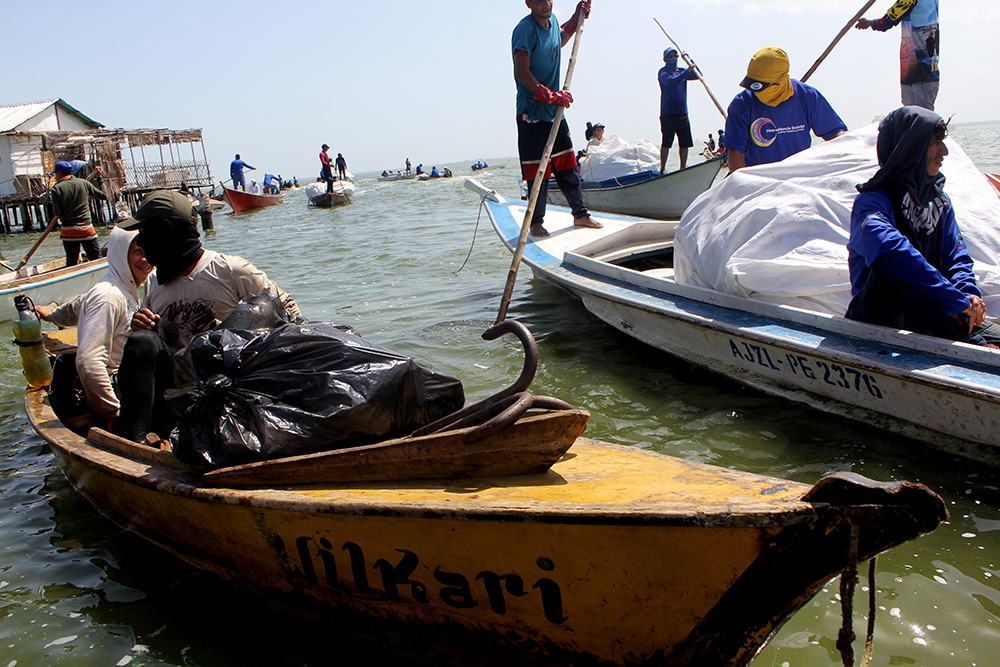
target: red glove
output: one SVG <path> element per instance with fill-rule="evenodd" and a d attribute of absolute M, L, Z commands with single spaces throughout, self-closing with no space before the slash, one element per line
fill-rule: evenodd
<path fill-rule="evenodd" d="M 538 84 L 533 99 L 545 103 L 569 108 L 573 100 L 572 96 L 569 91 L 565 91 L 553 92 L 542 84 Z"/>
<path fill-rule="evenodd" d="M 580 11 L 582 10 L 584 14 L 584 19 L 589 18 L 591 7 L 590 0 L 581 0 L 578 4 L 572 18 L 560 27 L 562 31 L 570 33 L 576 33 L 578 26 L 578 22 Z"/>

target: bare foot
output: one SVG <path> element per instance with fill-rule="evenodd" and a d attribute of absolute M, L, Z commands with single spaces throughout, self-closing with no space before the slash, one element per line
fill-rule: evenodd
<path fill-rule="evenodd" d="M 595 228 L 599 229 L 604 227 L 602 224 L 594 220 L 588 215 L 583 217 L 574 219 L 574 225 L 577 226 L 589 228 Z"/>
<path fill-rule="evenodd" d="M 549 233 L 544 228 L 541 224 L 532 224 L 530 228 L 530 235 L 539 238 L 549 237 Z"/>

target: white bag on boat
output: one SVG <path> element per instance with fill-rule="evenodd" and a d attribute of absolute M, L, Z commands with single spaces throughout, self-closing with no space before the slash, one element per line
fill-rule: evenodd
<path fill-rule="evenodd" d="M 596 182 L 659 169 L 659 149 L 646 139 L 630 144 L 617 135 L 606 135 L 600 144 L 588 147 L 586 156 L 580 164 L 580 176 L 583 181 Z"/>
<path fill-rule="evenodd" d="M 675 237 L 675 277 L 678 283 L 694 285 L 764 301 L 840 315 L 847 311 L 851 290 L 847 260 L 851 210 L 857 193 L 855 186 L 868 180 L 878 168 L 876 150 L 877 122 L 815 146 L 781 162 L 741 169 L 698 197 L 684 213 Z M 975 264 L 976 276 L 990 316 L 1000 315 L 1000 200 L 964 151 L 951 139 L 945 140 L 950 151 L 942 171 L 946 176 L 945 191 L 951 197 L 959 225 Z"/>

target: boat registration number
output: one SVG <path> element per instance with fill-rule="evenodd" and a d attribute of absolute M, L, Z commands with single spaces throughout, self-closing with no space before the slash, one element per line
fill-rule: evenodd
<path fill-rule="evenodd" d="M 821 382 L 844 390 L 861 393 L 866 392 L 876 399 L 883 399 L 884 397 L 875 377 L 860 370 L 836 363 L 831 363 L 804 355 L 777 351 L 761 345 L 741 340 L 729 338 L 730 346 L 734 357 L 755 366 L 759 366 L 774 372 L 791 374 L 810 381 Z"/>

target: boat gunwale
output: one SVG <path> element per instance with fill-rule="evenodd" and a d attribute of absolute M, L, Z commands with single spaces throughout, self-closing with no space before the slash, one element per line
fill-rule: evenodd
<path fill-rule="evenodd" d="M 69 267 L 65 266 L 37 274 L 11 280 L 0 282 L 0 296 L 23 291 L 34 288 L 47 286 L 53 283 L 85 275 L 107 267 L 107 257 L 102 257 L 97 259 L 84 262 Z"/>

